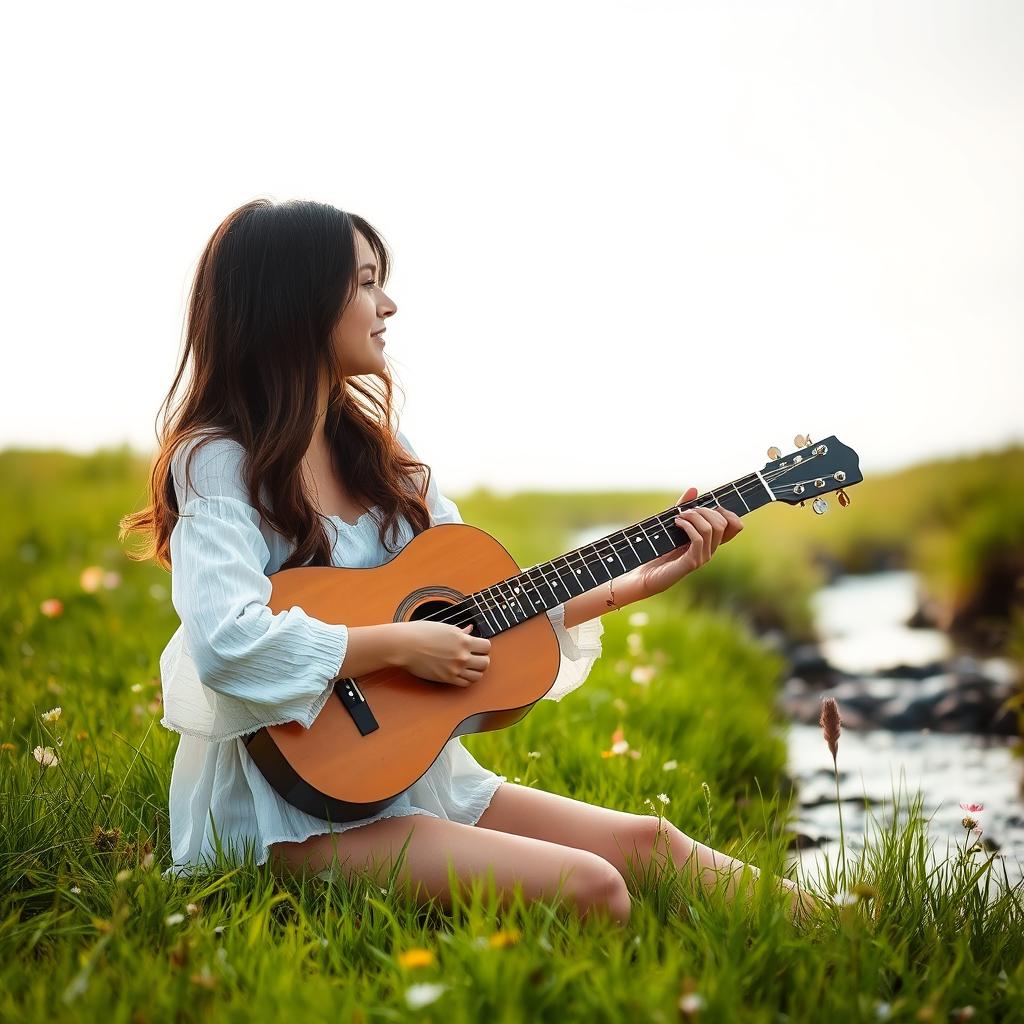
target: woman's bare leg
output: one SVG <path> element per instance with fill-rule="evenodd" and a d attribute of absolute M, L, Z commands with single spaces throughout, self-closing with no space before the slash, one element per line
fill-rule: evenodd
<path fill-rule="evenodd" d="M 646 870 L 653 857 L 660 868 L 667 851 L 676 867 L 684 866 L 706 886 L 713 888 L 720 874 L 727 875 L 722 887 L 727 899 L 733 899 L 742 880 L 743 870 L 749 869 L 751 883 L 761 872 L 756 866 L 724 854 L 694 840 L 664 818 L 618 811 L 506 781 L 498 789 L 478 823 L 478 827 L 516 834 L 593 852 L 614 865 L 624 878 L 628 877 L 627 858 L 632 858 L 635 865 Z M 800 916 L 817 901 L 790 880 L 779 877 L 778 886 L 793 894 L 792 907 L 795 916 Z"/>
<path fill-rule="evenodd" d="M 450 862 L 467 890 L 470 879 L 487 876 L 491 871 L 504 908 L 511 902 L 513 886 L 520 882 L 525 900 L 562 896 L 574 903 L 583 918 L 594 911 L 624 925 L 629 919 L 631 901 L 625 882 L 614 866 L 595 853 L 534 838 L 483 829 L 425 815 L 411 815 L 384 819 L 339 833 L 315 836 L 301 843 L 277 843 L 271 845 L 270 862 L 276 872 L 308 870 L 317 873 L 330 867 L 348 877 L 357 869 L 385 881 L 407 838 L 409 842 L 397 880 L 408 883 L 416 895 L 438 900 L 447 910 L 452 906 L 448 867 Z"/>

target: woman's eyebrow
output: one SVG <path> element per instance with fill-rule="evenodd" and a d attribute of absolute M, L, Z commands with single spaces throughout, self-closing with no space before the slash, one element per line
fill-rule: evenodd
<path fill-rule="evenodd" d="M 376 264 L 370 263 L 366 263 L 360 266 L 359 270 L 369 269 L 375 272 L 377 268 Z"/>

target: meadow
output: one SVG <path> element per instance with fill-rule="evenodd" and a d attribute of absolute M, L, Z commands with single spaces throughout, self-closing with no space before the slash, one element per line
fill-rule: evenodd
<path fill-rule="evenodd" d="M 925 571 L 948 624 L 986 620 L 985 641 L 1013 649 L 1012 624 L 998 634 L 999 611 L 981 597 L 1019 553 L 1020 450 L 964 462 L 963 473 L 933 466 L 851 490 L 852 508 L 817 519 L 808 510 L 768 508 L 706 568 L 667 594 L 605 617 L 605 651 L 585 685 L 560 703 L 542 702 L 512 729 L 469 737 L 465 743 L 481 763 L 516 781 L 629 812 L 661 814 L 700 841 L 759 866 L 764 874 L 749 908 L 671 868 L 630 878 L 634 912 L 626 929 L 579 918 L 558 901 L 500 908 L 484 879 L 450 910 L 415 907 L 395 882 L 280 879 L 250 861 L 226 862 L 187 880 L 161 877 L 169 861 L 166 796 L 176 736 L 162 728 L 157 657 L 177 625 L 166 572 L 128 559 L 117 539 L 117 521 L 145 499 L 146 462 L 122 449 L 81 457 L 55 452 L 0 452 L 0 1020 L 133 1022 L 273 1019 L 289 1013 L 349 1021 L 862 1021 L 1024 1020 L 1024 894 L 1009 886 L 967 825 L 959 835 L 934 837 L 914 793 L 896 792 L 867 835 L 850 838 L 813 890 L 830 905 L 806 925 L 792 925 L 766 877 L 784 871 L 793 796 L 785 774 L 785 726 L 774 706 L 785 663 L 757 633 L 775 627 L 796 638 L 809 635 L 808 596 L 833 564 L 860 569 L 898 558 Z M 480 491 L 457 498 L 463 518 L 498 536 L 523 566 L 562 552 L 572 531 L 597 522 L 631 522 L 669 504 L 677 494 L 520 495 L 501 500 Z M 986 513 L 975 498 L 1010 480 Z M 823 738 L 821 768 L 834 768 Z"/>

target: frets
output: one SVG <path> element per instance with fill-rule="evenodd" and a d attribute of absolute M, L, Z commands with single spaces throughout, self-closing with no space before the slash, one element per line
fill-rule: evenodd
<path fill-rule="evenodd" d="M 622 530 L 608 535 L 547 562 L 541 563 L 464 598 L 457 606 L 464 624 L 475 622 L 474 635 L 491 637 L 634 569 L 689 542 L 689 535 L 673 521 L 680 511 L 695 507 L 720 505 L 742 516 L 775 500 L 760 474 L 753 473 L 680 505 L 672 507 Z"/>

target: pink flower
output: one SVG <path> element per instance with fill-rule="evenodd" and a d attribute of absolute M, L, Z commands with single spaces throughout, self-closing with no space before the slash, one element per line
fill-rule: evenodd
<path fill-rule="evenodd" d="M 984 809 L 984 805 L 980 803 L 965 803 L 961 802 L 959 807 L 971 813 L 976 813 L 981 811 Z"/>

